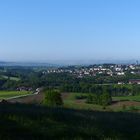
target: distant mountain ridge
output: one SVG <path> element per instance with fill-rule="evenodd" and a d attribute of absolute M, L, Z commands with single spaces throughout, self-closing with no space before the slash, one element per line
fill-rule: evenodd
<path fill-rule="evenodd" d="M 97 60 L 93 59 L 95 60 L 61 60 L 51 61 L 51 63 L 58 64 L 63 66 L 76 65 L 83 65 L 81 66 L 86 65 L 101 64 L 111 64 L 109 63 L 116 64 L 136 64 L 138 61 L 139 63 L 139 61 L 135 59 L 127 60 L 115 60 L 113 59 L 111 60 L 112 59 L 108 60 L 104 59 L 106 60 Z"/>
<path fill-rule="evenodd" d="M 64 66 L 79 65 L 83 65 L 81 66 L 86 65 L 99 64 L 103 64 L 107 63 L 106 64 L 110 63 L 117 64 L 136 64 L 136 62 L 140 62 L 133 59 L 131 60 L 74 60 L 76 61 L 72 60 L 65 60 L 61 61 L 61 60 L 52 61 L 48 61 L 48 63 L 46 62 L 10 62 L 0 61 L 0 66 L 23 66 L 32 67 L 30 66 L 35 67 L 40 67 L 38 66 L 42 67 L 40 66 L 45 67 L 59 67 Z"/>

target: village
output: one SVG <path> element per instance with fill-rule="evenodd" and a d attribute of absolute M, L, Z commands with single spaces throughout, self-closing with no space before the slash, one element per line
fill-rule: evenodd
<path fill-rule="evenodd" d="M 120 77 L 125 76 L 129 74 L 130 75 L 140 75 L 140 65 L 136 64 L 125 65 L 111 64 L 101 64 L 103 65 L 99 65 L 83 66 L 84 67 L 80 66 L 74 66 L 59 68 L 48 69 L 48 70 L 42 72 L 43 74 L 60 73 L 68 73 L 77 77 L 78 78 L 90 77 L 103 76 L 109 76 L 111 77 L 116 76 Z M 130 79 L 129 82 L 129 84 L 140 84 L 140 79 Z M 124 83 L 120 81 L 120 82 L 117 83 L 119 84 L 124 84 Z"/>

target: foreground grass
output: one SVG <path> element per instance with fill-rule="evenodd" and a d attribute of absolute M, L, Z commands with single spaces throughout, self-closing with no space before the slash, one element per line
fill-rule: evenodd
<path fill-rule="evenodd" d="M 26 91 L 0 91 L 0 100 L 9 98 L 22 95 L 27 95 L 31 93 L 32 92 Z"/>
<path fill-rule="evenodd" d="M 98 112 L 79 110 L 68 109 L 58 108 L 50 108 L 38 106 L 31 105 L 9 104 L 0 104 L 0 140 L 16 140 L 14 139 L 22 140 L 58 140 L 140 140 L 140 114 L 117 112 L 119 113 L 107 112 Z"/>

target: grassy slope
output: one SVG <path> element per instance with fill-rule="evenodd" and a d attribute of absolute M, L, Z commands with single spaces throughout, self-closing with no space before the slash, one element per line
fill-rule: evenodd
<path fill-rule="evenodd" d="M 63 140 L 90 140 L 88 139 L 95 140 L 140 140 L 140 114 L 127 113 L 117 112 L 119 113 L 103 112 L 96 112 L 90 111 L 76 110 L 59 108 L 49 108 L 30 105 L 6 104 L 0 104 L 0 140 L 16 140 L 14 139 L 22 140 L 26 139 L 27 140 Z"/>
<path fill-rule="evenodd" d="M 0 91 L 0 99 L 4 99 L 9 98 L 16 96 L 25 95 L 30 94 L 32 92 L 24 91 Z"/>

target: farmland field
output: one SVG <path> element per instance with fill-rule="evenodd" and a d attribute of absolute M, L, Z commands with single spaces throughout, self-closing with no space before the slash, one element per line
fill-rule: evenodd
<path fill-rule="evenodd" d="M 3 79 L 8 79 L 8 78 L 13 81 L 20 81 L 20 78 L 16 77 L 10 77 L 3 75 L 1 75 L 0 78 Z"/>
<path fill-rule="evenodd" d="M 31 93 L 32 92 L 26 91 L 0 91 L 0 100 L 9 98 L 22 95 L 27 95 Z"/>

